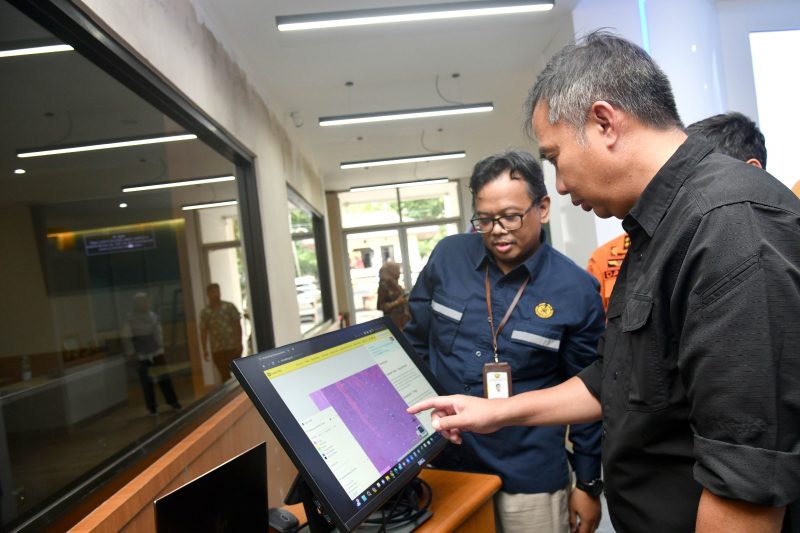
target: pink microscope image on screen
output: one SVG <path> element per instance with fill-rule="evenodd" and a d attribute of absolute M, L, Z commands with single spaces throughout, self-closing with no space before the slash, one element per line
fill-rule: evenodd
<path fill-rule="evenodd" d="M 399 458 L 418 443 L 427 432 L 416 417 L 406 413 L 406 403 L 378 365 L 373 365 L 362 371 L 312 393 L 310 397 L 319 409 L 333 408 L 355 438 L 360 444 L 378 472 L 384 472 L 394 466 Z"/>

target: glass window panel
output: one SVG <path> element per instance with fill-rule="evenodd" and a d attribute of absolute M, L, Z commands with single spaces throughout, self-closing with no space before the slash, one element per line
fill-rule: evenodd
<path fill-rule="evenodd" d="M 440 240 L 446 236 L 458 233 L 458 225 L 455 223 L 437 225 L 412 227 L 407 229 L 408 256 L 411 275 L 411 283 L 409 287 L 413 287 L 417 280 L 419 274 L 426 264 L 432 250 Z"/>
<path fill-rule="evenodd" d="M 402 265 L 404 261 L 400 241 L 400 232 L 396 230 L 384 230 L 370 232 L 356 233 L 347 235 L 347 251 L 349 259 L 349 274 L 355 308 L 355 323 L 359 323 L 379 317 L 384 314 L 376 308 L 379 278 L 379 271 L 384 261 L 391 260 L 401 264 L 401 272 L 400 285 L 404 287 L 404 281 Z"/>
<path fill-rule="evenodd" d="M 207 282 L 218 281 L 224 298 L 247 313 L 247 290 L 240 245 L 220 245 L 240 239 L 237 207 L 183 212 L 181 206 L 237 197 L 236 182 L 122 193 L 123 186 L 233 174 L 234 165 L 198 140 L 23 159 L 13 156 L 20 149 L 57 144 L 68 145 L 183 132 L 183 128 L 74 51 L 3 59 L 0 66 L 0 87 L 0 152 L 4 169 L 24 168 L 25 175 L 0 174 L 0 255 L 7 276 L 0 277 L 0 289 L 9 304 L 0 309 L 0 470 L 2 531 L 38 511 L 46 502 L 126 448 L 161 430 L 181 415 L 174 407 L 191 405 L 219 386 L 212 363 L 205 361 L 190 335 L 196 335 Z M 6 2 L 0 2 L 0 20 L 5 28 L 14 28 L 13 40 L 55 39 Z M 245 321 L 245 343 L 250 331 Z"/>
<path fill-rule="evenodd" d="M 203 209 L 197 210 L 202 241 L 205 244 L 234 241 L 239 239 L 239 222 L 238 207 L 235 205 Z"/>
<path fill-rule="evenodd" d="M 406 222 L 433 220 L 445 218 L 454 218 L 460 216 L 457 181 L 437 184 L 403 187 L 399 189 L 402 220 Z"/>
<path fill-rule="evenodd" d="M 317 238 L 314 231 L 315 226 L 314 220 L 319 219 L 318 227 L 322 227 L 320 217 L 305 208 L 290 200 L 289 205 L 290 226 L 292 231 L 294 268 L 298 307 L 300 312 L 301 332 L 304 334 L 325 320 L 323 305 L 323 296 L 320 284 Z"/>
<path fill-rule="evenodd" d="M 398 210 L 396 189 L 379 189 L 375 190 L 339 193 L 339 197 L 342 223 L 344 228 L 400 223 L 400 217 Z"/>

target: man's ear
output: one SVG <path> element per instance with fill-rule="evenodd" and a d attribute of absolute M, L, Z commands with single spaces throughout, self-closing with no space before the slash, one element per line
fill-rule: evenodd
<path fill-rule="evenodd" d="M 746 161 L 747 164 L 759 168 L 763 169 L 763 167 L 761 163 L 758 159 L 754 158 L 751 158 Z"/>
<path fill-rule="evenodd" d="M 546 224 L 549 220 L 550 216 L 550 212 L 551 200 L 549 196 L 545 195 L 539 201 L 538 209 L 539 211 L 539 219 L 541 224 Z"/>
<path fill-rule="evenodd" d="M 609 146 L 615 143 L 619 135 L 622 116 L 619 111 L 607 102 L 601 100 L 593 103 L 590 108 L 587 123 L 587 131 L 592 130 L 601 137 L 604 141 Z"/>

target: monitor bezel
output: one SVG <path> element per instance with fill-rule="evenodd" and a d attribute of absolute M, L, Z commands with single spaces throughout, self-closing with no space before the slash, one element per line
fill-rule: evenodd
<path fill-rule="evenodd" d="M 410 361 L 414 364 L 438 395 L 445 394 L 444 390 L 403 334 L 387 316 L 376 319 L 232 361 L 231 370 L 297 469 L 323 507 L 324 511 L 341 531 L 350 532 L 414 478 L 448 443 L 439 433 L 432 433 L 433 441 L 428 447 L 423 448 L 420 457 L 402 470 L 373 498 L 360 507 L 354 507 L 352 502 L 317 451 L 273 385 L 264 376 L 260 361 L 265 357 L 276 357 L 287 354 L 287 349 L 304 350 L 309 356 L 332 346 L 353 340 L 372 330 L 388 329 L 404 349 Z"/>

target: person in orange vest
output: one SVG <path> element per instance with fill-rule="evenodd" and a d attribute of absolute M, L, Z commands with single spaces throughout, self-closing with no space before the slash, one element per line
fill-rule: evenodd
<path fill-rule="evenodd" d="M 767 154 L 764 135 L 753 121 L 743 114 L 734 112 L 712 116 L 689 125 L 686 129 L 688 133 L 701 133 L 715 146 L 715 151 L 743 161 L 753 166 L 766 170 Z M 589 260 L 587 270 L 599 281 L 604 310 L 608 311 L 608 304 L 621 266 L 630 245 L 630 237 L 626 234 L 622 234 L 600 246 L 594 251 Z M 800 180 L 791 190 L 800 198 Z"/>

